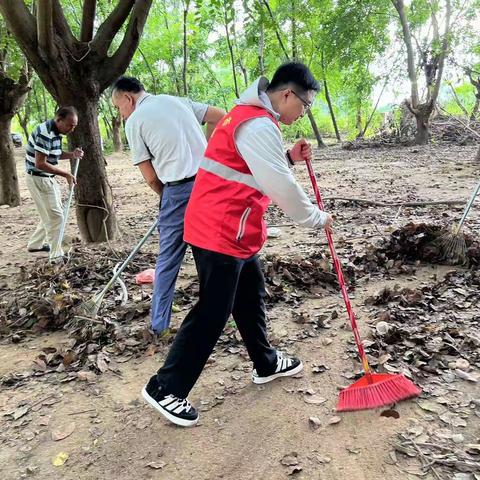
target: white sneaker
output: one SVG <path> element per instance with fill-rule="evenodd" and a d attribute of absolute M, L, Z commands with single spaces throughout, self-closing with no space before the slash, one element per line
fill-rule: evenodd
<path fill-rule="evenodd" d="M 252 375 L 252 379 L 253 383 L 258 384 L 262 384 L 267 383 L 277 378 L 282 377 L 291 376 L 296 374 L 303 370 L 303 365 L 301 361 L 297 358 L 293 357 L 284 357 L 281 352 L 277 352 L 277 361 L 275 370 L 272 374 L 265 376 L 259 376 L 254 368 Z"/>

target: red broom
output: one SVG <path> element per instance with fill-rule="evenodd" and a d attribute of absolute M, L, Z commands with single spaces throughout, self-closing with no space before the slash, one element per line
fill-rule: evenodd
<path fill-rule="evenodd" d="M 418 396 L 422 391 L 402 374 L 376 374 L 371 371 L 359 333 L 354 312 L 351 305 L 341 267 L 334 245 L 331 229 L 326 229 L 326 236 L 341 290 L 348 314 L 358 351 L 365 374 L 362 378 L 340 392 L 339 400 L 337 406 L 337 411 L 348 411 L 370 409 L 376 408 Z M 324 211 L 324 207 L 314 172 L 310 160 L 306 161 L 310 178 L 319 208 Z"/>

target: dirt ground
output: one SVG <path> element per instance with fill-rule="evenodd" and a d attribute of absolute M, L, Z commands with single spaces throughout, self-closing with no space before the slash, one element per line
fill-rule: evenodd
<path fill-rule="evenodd" d="M 476 471 L 457 476 L 456 470 L 422 469 L 422 458 L 391 453 L 398 434 L 413 427 L 428 429 L 434 422 L 431 413 L 419 407 L 417 400 L 403 402 L 394 407 L 400 418 L 381 416 L 382 410 L 335 414 L 339 388 L 352 382 L 347 373 L 359 367 L 349 352 L 352 337 L 340 293 L 332 292 L 303 297 L 298 304 L 278 302 L 269 309 L 269 326 L 272 342 L 303 360 L 306 369 L 298 378 L 283 379 L 264 386 L 255 386 L 250 379 L 251 366 L 242 347 L 217 348 L 189 399 L 200 409 L 200 423 L 193 429 L 181 429 L 168 424 L 141 400 L 141 388 L 165 357 L 168 346 L 162 346 L 157 354 L 138 355 L 119 365 L 116 373 L 109 371 L 87 382 L 62 380 L 57 374 L 34 376 L 16 385 L 0 385 L 0 478 L 11 480 L 20 478 L 63 479 L 274 480 L 279 479 L 320 480 L 475 479 Z M 401 208 L 358 205 L 352 202 L 328 201 L 332 197 L 356 197 L 387 202 L 466 200 L 480 176 L 480 166 L 473 163 L 476 146 L 435 146 L 347 151 L 335 146 L 315 153 L 314 165 L 329 211 L 335 215 L 335 236 L 340 256 L 354 249 L 361 251 L 369 241 L 411 221 L 450 225 L 461 216 L 462 206 L 440 205 Z M 157 202 L 126 154 L 109 156 L 107 170 L 113 189 L 119 223 L 119 239 L 111 243 L 113 248 L 130 248 L 146 231 L 157 213 Z M 22 265 L 30 269 L 45 261 L 45 256 L 28 254 L 25 246 L 38 218 L 24 181 L 22 152 L 17 149 L 22 205 L 17 208 L 0 208 L 0 284 L 11 284 Z M 452 267 L 419 263 L 414 274 L 367 277 L 358 282 L 352 298 L 363 336 L 371 339 L 370 310 L 364 299 L 391 285 L 413 288 L 440 280 Z M 68 342 L 65 330 L 28 336 L 16 344 L 8 336 L 0 340 L 0 377 L 29 370 L 40 349 Z M 290 220 L 277 212 L 270 215 L 270 223 L 280 227 L 281 237 L 269 239 L 261 255 L 273 253 L 304 256 L 313 251 L 326 251 L 324 234 L 292 226 Z M 457 426 L 468 444 L 480 444 L 479 413 L 468 415 L 465 426 Z M 327 317 L 331 328 L 315 329 L 293 320 L 298 312 Z M 454 393 L 465 400 L 480 399 L 478 383 L 457 380 Z M 189 253 L 179 279 L 179 286 L 188 284 L 196 273 Z M 478 236 L 480 232 L 480 208 L 473 210 L 466 229 Z M 294 171 L 307 191 L 311 192 L 305 168 L 297 166 Z M 67 234 L 74 240 L 79 234 L 72 214 Z M 157 252 L 157 238 L 153 237 L 143 252 Z M 64 465 L 54 466 L 54 460 L 61 453 L 69 455 Z M 179 326 L 186 311 L 175 312 L 172 325 Z M 314 373 L 318 364 L 328 367 L 323 373 Z M 63 434 L 72 432 L 62 440 L 53 440 Z M 146 292 L 149 287 L 135 287 Z M 317 426 L 309 418 L 316 417 Z"/>

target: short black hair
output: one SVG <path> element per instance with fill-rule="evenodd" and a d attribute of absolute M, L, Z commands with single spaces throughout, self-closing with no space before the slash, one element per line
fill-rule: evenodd
<path fill-rule="evenodd" d="M 287 62 L 280 66 L 276 71 L 266 91 L 272 92 L 284 89 L 289 87 L 289 85 L 295 85 L 301 92 L 313 91 L 318 92 L 320 89 L 320 85 L 306 65 L 299 62 Z"/>
<path fill-rule="evenodd" d="M 137 79 L 133 77 L 122 76 L 116 80 L 112 87 L 112 93 L 119 91 L 133 93 L 137 93 L 145 91 L 143 84 Z"/>
<path fill-rule="evenodd" d="M 62 106 L 56 111 L 55 116 L 56 119 L 63 120 L 70 116 L 77 116 L 78 118 L 78 114 L 76 108 L 72 106 Z"/>

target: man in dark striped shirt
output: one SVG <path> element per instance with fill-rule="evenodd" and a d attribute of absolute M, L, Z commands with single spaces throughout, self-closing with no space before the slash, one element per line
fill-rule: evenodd
<path fill-rule="evenodd" d="M 75 177 L 67 170 L 62 169 L 57 166 L 60 159 L 83 158 L 83 152 L 81 148 L 77 148 L 72 152 L 62 152 L 62 136 L 71 133 L 77 125 L 78 121 L 77 110 L 73 107 L 61 107 L 56 113 L 54 119 L 48 120 L 35 128 L 29 137 L 26 149 L 26 182 L 40 217 L 40 221 L 28 244 L 28 252 L 49 251 L 53 252 L 59 236 L 63 218 L 63 212 L 60 188 L 54 176 L 58 175 L 64 177 L 70 186 L 75 183 Z M 60 248 L 58 253 L 63 254 Z"/>

